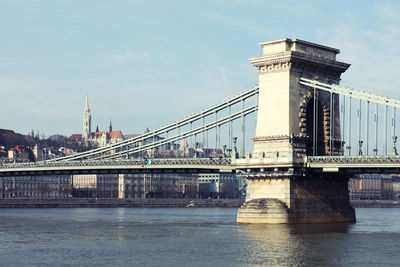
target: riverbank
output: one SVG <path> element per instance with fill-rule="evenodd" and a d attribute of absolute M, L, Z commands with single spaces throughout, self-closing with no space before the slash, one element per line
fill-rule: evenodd
<path fill-rule="evenodd" d="M 102 198 L 97 199 L 93 198 L 86 199 L 82 198 L 70 198 L 68 199 L 0 199 L 0 208 L 115 208 L 119 207 L 132 208 L 169 208 L 198 207 L 240 207 L 244 200 L 236 199 L 182 199 L 160 198 L 136 199 L 106 199 Z"/>
<path fill-rule="evenodd" d="M 184 199 L 162 198 L 134 199 L 109 199 L 101 198 L 97 199 L 93 198 L 71 198 L 67 199 L 0 199 L 0 208 L 115 208 L 119 207 L 134 208 L 171 208 L 198 207 L 202 208 L 211 207 L 221 207 L 236 208 L 241 206 L 244 201 L 240 199 Z M 355 208 L 400 208 L 400 202 L 391 200 L 352 200 L 351 205 Z"/>
<path fill-rule="evenodd" d="M 400 201 L 390 200 L 351 200 L 351 205 L 355 208 L 400 208 Z"/>

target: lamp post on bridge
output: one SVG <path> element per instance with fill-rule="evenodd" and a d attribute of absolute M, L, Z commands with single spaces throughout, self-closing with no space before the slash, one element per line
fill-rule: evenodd
<path fill-rule="evenodd" d="M 128 144 L 127 148 L 126 159 L 129 159 L 129 153 L 130 147 Z"/>
<path fill-rule="evenodd" d="M 393 143 L 392 154 L 394 155 L 398 155 L 396 147 L 397 137 L 395 133 L 396 125 L 396 107 L 393 108 L 392 123 L 392 139 Z"/>
<path fill-rule="evenodd" d="M 237 137 L 233 137 L 233 151 L 234 155 L 233 153 L 232 157 L 238 158 L 237 145 L 236 147 L 237 141 Z"/>
<path fill-rule="evenodd" d="M 227 157 L 226 156 L 226 150 L 227 146 L 225 145 L 223 145 L 223 158 Z"/>
<path fill-rule="evenodd" d="M 398 136 L 394 136 L 392 137 L 393 143 L 392 154 L 394 155 L 398 155 L 396 147 L 397 137 Z"/>
<path fill-rule="evenodd" d="M 232 149 L 229 148 L 225 151 L 227 151 L 227 156 L 230 157 L 231 157 Z"/>

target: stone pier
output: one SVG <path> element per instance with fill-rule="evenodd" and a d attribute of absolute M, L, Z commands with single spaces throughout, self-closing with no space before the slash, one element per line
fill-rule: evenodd
<path fill-rule="evenodd" d="M 350 223 L 355 222 L 355 213 L 350 204 L 347 186 L 347 180 L 341 177 L 329 176 L 324 175 L 323 177 L 302 177 L 272 178 L 248 178 L 248 196 L 245 203 L 241 207 L 238 212 L 237 223 L 268 223 L 272 224 L 285 223 Z"/>
<path fill-rule="evenodd" d="M 246 201 L 238 210 L 237 223 L 308 223 L 355 222 L 355 213 L 350 204 L 347 184 L 348 178 L 336 173 L 315 172 L 306 167 L 307 156 L 318 155 L 341 155 L 341 144 L 339 110 L 339 96 L 325 91 L 318 91 L 300 84 L 300 77 L 315 80 L 330 84 L 339 84 L 341 75 L 351 65 L 335 60 L 340 50 L 296 39 L 285 39 L 260 44 L 263 50 L 263 55 L 248 59 L 257 68 L 259 76 L 259 104 L 257 121 L 253 158 L 235 159 L 236 168 L 245 171 L 248 184 Z"/>

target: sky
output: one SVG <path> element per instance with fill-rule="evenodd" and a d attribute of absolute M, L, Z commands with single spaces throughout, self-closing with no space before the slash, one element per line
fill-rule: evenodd
<path fill-rule="evenodd" d="M 399 98 L 400 72 L 397 64 L 400 60 L 400 1 L 321 1 L 250 0 L 178 1 L 146 0 L 127 1 L 73 0 L 0 0 L 0 103 L 2 112 L 0 116 L 0 128 L 13 130 L 26 135 L 33 129 L 48 136 L 55 134 L 71 135 L 82 132 L 82 117 L 87 93 L 92 115 L 92 128 L 99 126 L 100 130 L 106 130 L 111 119 L 114 129 L 121 129 L 124 134 L 141 133 L 146 127 L 154 129 L 203 109 L 250 88 L 258 82 L 257 71 L 247 59 L 260 54 L 259 43 L 285 38 L 296 38 L 340 49 L 338 60 L 352 65 L 342 77 L 342 83 L 360 89 L 364 89 Z"/>

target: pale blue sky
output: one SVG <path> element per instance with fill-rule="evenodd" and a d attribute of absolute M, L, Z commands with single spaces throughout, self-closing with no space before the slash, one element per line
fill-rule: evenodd
<path fill-rule="evenodd" d="M 400 5 L 397 1 L 244 1 L 237 0 L 201 1 L 108 1 L 0 0 L 0 104 L 3 110 L 0 120 L 0 127 L 26 134 L 32 129 L 38 129 L 47 136 L 57 133 L 68 135 L 82 132 L 82 116 L 86 92 L 88 92 L 94 127 L 98 124 L 101 130 L 105 130 L 111 118 L 115 129 L 122 129 L 124 133 L 135 133 L 143 131 L 147 126 L 151 129 L 176 120 L 242 91 L 257 83 L 257 75 L 247 58 L 260 54 L 258 43 L 287 37 L 301 39 L 341 49 L 338 60 L 353 64 L 343 77 L 343 83 L 359 88 L 368 87 L 389 95 L 399 97 L 400 73 L 397 65 L 400 60 Z"/>

